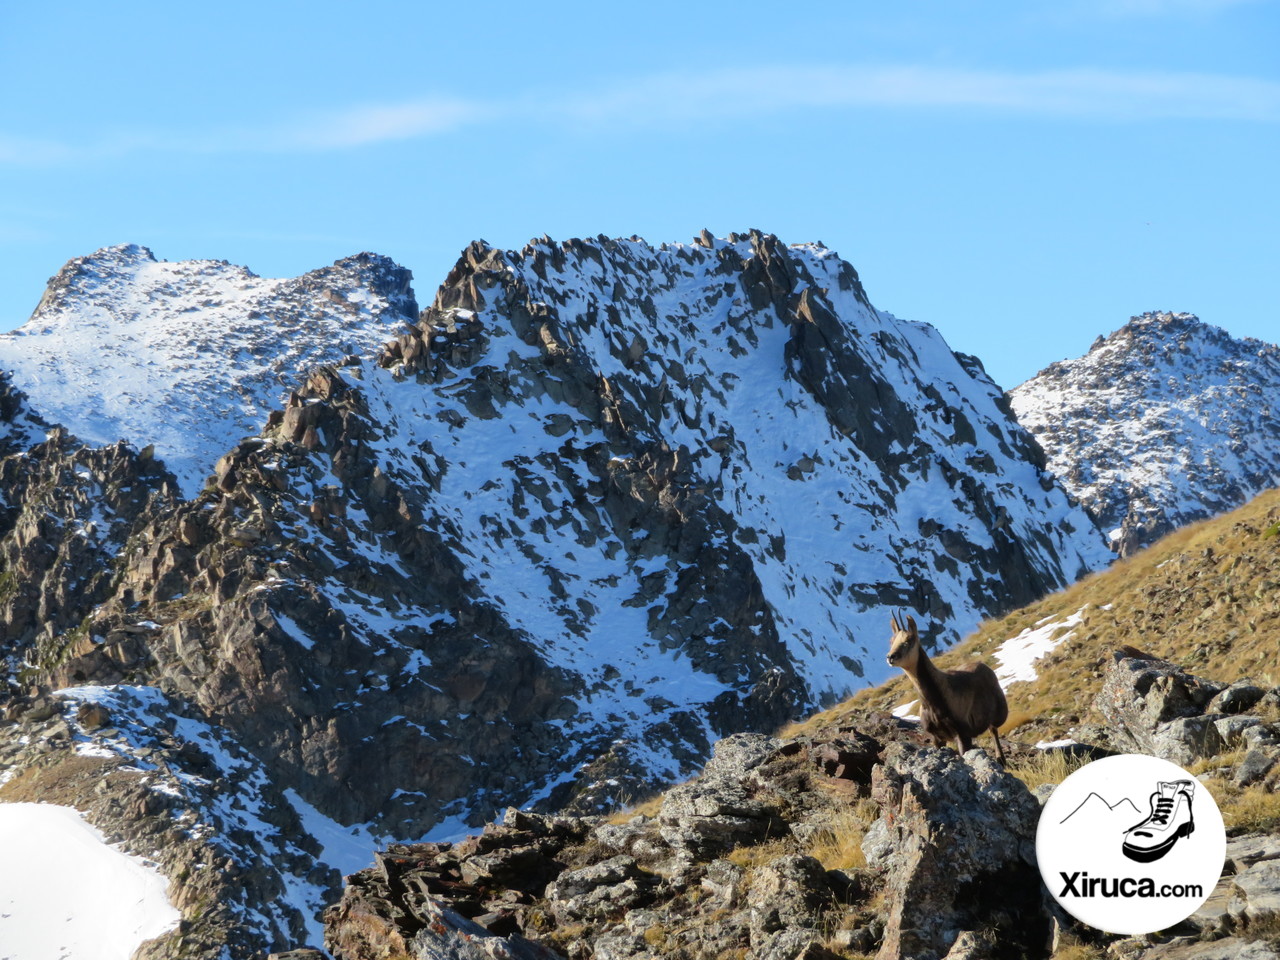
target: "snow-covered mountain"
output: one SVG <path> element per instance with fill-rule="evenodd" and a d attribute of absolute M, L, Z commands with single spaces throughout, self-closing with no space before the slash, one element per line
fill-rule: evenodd
<path fill-rule="evenodd" d="M 266 416 L 309 369 L 351 353 L 372 351 L 417 317 L 408 271 L 383 257 L 361 254 L 293 279 L 266 279 L 224 261 L 159 261 L 144 247 L 120 244 L 70 261 L 52 280 L 30 320 L 15 332 L 0 335 L 0 369 L 10 371 L 14 385 L 31 397 L 42 414 L 85 441 L 105 445 L 124 438 L 140 445 L 153 444 L 188 496 L 197 493 L 219 456 L 246 435 L 256 433 Z"/>
<path fill-rule="evenodd" d="M 1053 471 L 1069 492 L 1093 515 L 1122 555 L 1147 545 L 1177 527 L 1237 507 L 1262 490 L 1280 484 L 1280 347 L 1250 338 L 1237 339 L 1187 313 L 1145 313 L 1105 338 L 1099 337 L 1085 356 L 1053 364 L 1009 393 L 1017 418 L 1040 440 Z"/>
<path fill-rule="evenodd" d="M 286 403 L 212 464 L 213 482 L 185 501 L 153 453 L 122 445 L 94 452 L 62 431 L 5 461 L 0 557 L 18 574 L 0 585 L 0 612 L 22 627 L 8 630 L 11 712 L 57 724 L 32 688 L 73 688 L 59 700 L 103 707 L 119 730 L 68 729 L 66 748 L 154 750 L 177 779 L 166 796 L 203 780 L 224 796 L 236 766 L 183 747 L 189 728 L 221 756 L 253 756 L 263 829 L 299 818 L 380 838 L 454 835 L 510 804 L 596 810 L 695 771 L 718 735 L 776 725 L 883 675 L 889 610 L 911 610 L 933 643 L 951 643 L 987 616 L 1037 597 L 1109 562 L 1102 535 L 1047 474 L 1042 455 L 976 359 L 952 353 L 935 329 L 875 310 L 852 267 L 820 245 L 789 246 L 756 231 L 657 248 L 639 240 L 537 241 L 518 251 L 469 246 L 417 323 L 374 356 L 351 356 L 295 382 Z M 296 863 L 272 882 L 311 893 L 326 871 L 304 880 Z M 256 371 L 291 340 L 262 331 Z M 83 536 L 103 495 L 118 505 L 92 528 L 108 532 L 94 541 Z M 304 921 L 277 916 L 258 932 L 263 943 Z M 224 365 L 210 393 L 235 393 L 236 367 Z M 48 418 L 58 417 L 36 383 L 32 403 Z M 278 841 L 241 837 L 240 852 Z M 161 442 L 145 431 L 130 437 L 137 446 Z"/>
<path fill-rule="evenodd" d="M 217 488 L 163 516 L 128 546 L 119 594 L 156 607 L 149 644 L 165 682 L 296 771 L 298 789 L 339 819 L 407 821 L 416 830 L 488 816 L 497 803 L 564 800 L 584 766 L 611 752 L 625 754 L 631 775 L 616 792 L 689 773 L 719 733 L 773 724 L 883 674 L 884 610 L 912 609 L 935 641 L 952 642 L 986 616 L 1060 586 L 1107 561 L 1105 549 L 1089 520 L 1045 476 L 1033 445 L 975 360 L 955 356 L 932 327 L 900 321 L 871 307 L 853 269 L 830 251 L 755 234 L 654 248 L 640 241 L 537 242 L 518 252 L 471 246 L 416 327 L 380 356 L 316 372 L 269 421 L 263 436 L 240 444 L 217 464 Z M 212 616 L 175 615 L 165 603 L 210 596 Z M 336 765 L 362 789 L 340 792 L 318 780 Z M 103 610 L 103 632 L 131 614 Z"/>

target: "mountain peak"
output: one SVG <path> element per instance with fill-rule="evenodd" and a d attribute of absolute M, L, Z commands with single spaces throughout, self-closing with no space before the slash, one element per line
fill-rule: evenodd
<path fill-rule="evenodd" d="M 1124 326 L 1095 342 L 1085 356 L 1052 364 L 1009 393 L 1020 422 L 1037 437 L 1058 477 L 1110 535 L 1115 548 L 1123 554 L 1146 545 L 1180 525 L 1224 512 L 1280 480 L 1275 464 L 1280 456 L 1280 347 L 1250 338 L 1237 338 L 1189 313 L 1149 312 L 1131 318 Z"/>
<path fill-rule="evenodd" d="M 35 396 L 40 413 L 87 442 L 107 445 L 123 437 L 154 448 L 178 477 L 186 495 L 195 495 L 221 454 L 245 435 L 257 433 L 267 415 L 312 367 L 335 362 L 350 353 L 371 353 L 418 315 L 409 271 L 380 255 L 362 252 L 293 279 L 268 279 L 223 260 L 163 261 L 143 246 L 125 243 L 70 260 L 51 281 L 32 318 L 16 332 L 0 335 L 0 354 L 17 388 Z"/>
<path fill-rule="evenodd" d="M 1177 333 L 1198 327 L 1205 326 L 1198 316 L 1192 313 L 1163 311 L 1148 311 L 1132 317 L 1122 330 L 1149 331 L 1164 333 Z"/>
<path fill-rule="evenodd" d="M 111 245 L 103 247 L 85 257 L 79 259 L 85 263 L 104 262 L 134 263 L 139 262 L 156 262 L 157 259 L 151 249 L 145 246 L 133 243 Z"/>

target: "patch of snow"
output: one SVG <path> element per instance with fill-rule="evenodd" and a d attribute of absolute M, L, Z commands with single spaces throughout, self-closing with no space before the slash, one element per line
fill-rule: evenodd
<path fill-rule="evenodd" d="M 108 844 L 101 833 L 72 808 L 48 804 L 0 804 L 0 847 L 6 867 L 0 871 L 0 955 L 7 960 L 128 960 L 141 943 L 174 929 L 182 916 L 168 901 L 166 879 L 151 865 Z"/>
<path fill-rule="evenodd" d="M 1037 676 L 1034 663 L 1074 635 L 1071 629 L 1082 622 L 1086 607 L 1060 621 L 1055 617 L 1044 618 L 1033 627 L 1025 629 L 1018 635 L 1005 641 L 993 654 L 999 665 L 995 671 L 1002 688 L 1007 689 L 1012 683 L 1033 681 Z"/>
<path fill-rule="evenodd" d="M 916 712 L 921 702 L 917 699 L 911 701 L 896 708 L 892 711 L 892 715 L 897 718 L 918 723 L 920 720 L 919 714 Z"/>

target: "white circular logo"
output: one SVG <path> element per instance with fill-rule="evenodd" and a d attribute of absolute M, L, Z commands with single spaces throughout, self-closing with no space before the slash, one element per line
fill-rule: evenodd
<path fill-rule="evenodd" d="M 1075 918 L 1106 932 L 1136 936 L 1164 929 L 1189 917 L 1210 895 L 1221 875 L 1226 851 L 1225 827 L 1215 801 L 1203 785 L 1182 768 L 1166 760 L 1144 755 L 1119 755 L 1091 762 L 1067 777 L 1055 790 L 1042 810 L 1037 830 L 1036 851 L 1041 874 L 1054 899 Z"/>

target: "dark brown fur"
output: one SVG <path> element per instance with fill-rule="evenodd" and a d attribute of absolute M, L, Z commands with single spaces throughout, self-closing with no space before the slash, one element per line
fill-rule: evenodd
<path fill-rule="evenodd" d="M 953 741 L 961 754 L 972 748 L 974 737 L 989 729 L 995 737 L 997 753 L 1002 766 L 1005 760 L 998 730 L 1008 717 L 1007 701 L 994 673 L 985 663 L 974 663 L 952 670 L 941 670 L 931 663 L 920 642 L 914 618 L 908 617 L 904 626 L 895 618 L 890 618 L 894 632 L 888 657 L 890 665 L 901 667 L 908 674 L 920 695 L 920 713 L 922 729 L 939 747 Z"/>

